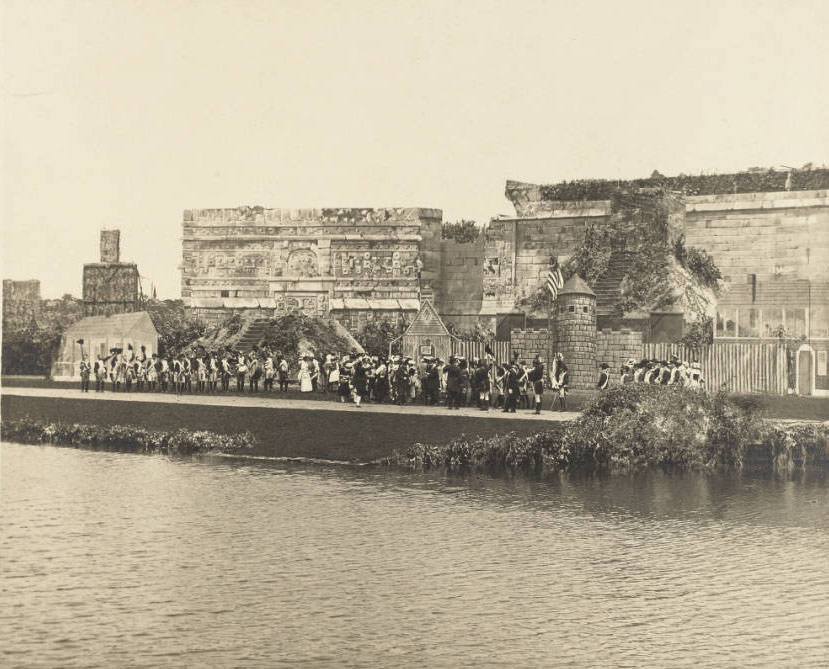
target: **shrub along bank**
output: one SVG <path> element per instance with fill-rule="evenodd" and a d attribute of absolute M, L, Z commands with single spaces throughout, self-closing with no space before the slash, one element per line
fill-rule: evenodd
<path fill-rule="evenodd" d="M 420 469 L 443 469 L 454 472 L 510 473 L 539 475 L 548 472 L 632 472 L 650 468 L 668 471 L 703 470 L 738 470 L 757 465 L 778 471 L 826 465 L 829 440 L 829 423 L 785 424 L 765 421 L 758 403 L 731 400 L 724 392 L 712 395 L 680 387 L 631 385 L 617 387 L 605 392 L 575 420 L 529 436 L 510 434 L 486 438 L 462 436 L 444 445 L 415 444 L 404 452 L 396 452 L 382 463 Z"/>
<path fill-rule="evenodd" d="M 195 431 L 184 429 L 172 431 L 157 431 L 129 425 L 103 426 L 82 424 L 46 423 L 25 418 L 16 420 L 2 420 L 1 440 L 29 444 L 45 444 L 142 453 L 193 454 L 216 453 L 241 453 L 253 447 L 255 440 L 249 432 L 228 435 L 207 431 Z"/>

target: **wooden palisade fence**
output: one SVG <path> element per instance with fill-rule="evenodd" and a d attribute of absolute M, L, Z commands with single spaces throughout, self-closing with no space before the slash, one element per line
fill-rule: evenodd
<path fill-rule="evenodd" d="M 458 356 L 464 357 L 468 360 L 475 358 L 481 359 L 485 357 L 485 348 L 489 345 L 497 362 L 508 362 L 511 358 L 511 341 L 494 340 L 486 343 L 477 341 L 456 339 L 452 339 L 452 354 Z"/>
<path fill-rule="evenodd" d="M 761 343 L 715 343 L 707 347 L 693 348 L 676 344 L 643 344 L 643 357 L 649 359 L 668 360 L 672 354 L 689 363 L 699 362 L 708 389 L 712 391 L 723 389 L 735 393 L 760 393 L 785 395 L 787 391 L 787 359 L 785 345 L 778 343 Z"/>

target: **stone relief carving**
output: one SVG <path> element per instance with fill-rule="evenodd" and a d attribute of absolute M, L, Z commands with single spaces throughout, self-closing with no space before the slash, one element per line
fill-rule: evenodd
<path fill-rule="evenodd" d="M 314 277 L 319 275 L 318 259 L 315 253 L 309 249 L 300 249 L 291 252 L 287 259 L 286 268 L 286 274 L 290 276 L 303 277 Z"/>
<path fill-rule="evenodd" d="M 275 310 L 277 315 L 284 315 L 288 313 L 302 313 L 309 316 L 322 316 L 327 310 L 327 295 L 287 295 L 279 294 L 274 296 L 275 300 Z"/>

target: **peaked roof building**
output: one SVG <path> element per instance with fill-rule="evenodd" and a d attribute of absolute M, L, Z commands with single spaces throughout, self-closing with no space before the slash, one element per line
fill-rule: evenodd
<path fill-rule="evenodd" d="M 452 336 L 443 322 L 430 300 L 423 300 L 419 312 L 409 326 L 403 336 Z"/>

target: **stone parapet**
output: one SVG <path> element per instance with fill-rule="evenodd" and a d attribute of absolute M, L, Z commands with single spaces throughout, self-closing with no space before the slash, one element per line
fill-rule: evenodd
<path fill-rule="evenodd" d="M 614 330 L 604 329 L 596 333 L 596 364 L 607 363 L 610 369 L 610 377 L 612 382 L 618 380 L 619 376 L 618 372 L 623 364 L 630 359 L 638 361 L 642 358 L 643 337 L 641 332 L 630 330 Z"/>
<path fill-rule="evenodd" d="M 532 328 L 528 329 L 513 329 L 510 334 L 512 351 L 518 354 L 519 360 L 529 363 L 537 356 L 546 362 L 553 351 L 554 339 L 554 330 L 549 330 L 545 328 Z"/>

